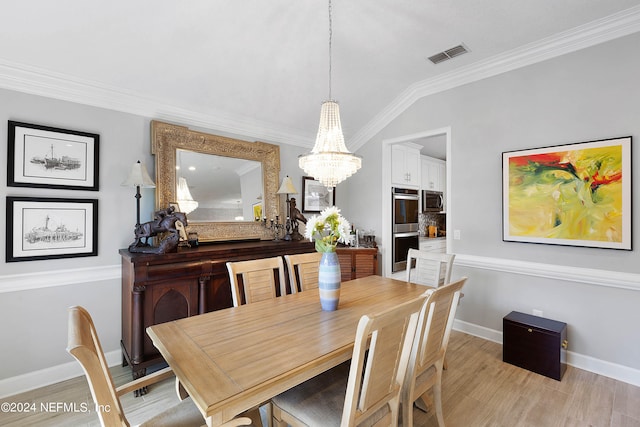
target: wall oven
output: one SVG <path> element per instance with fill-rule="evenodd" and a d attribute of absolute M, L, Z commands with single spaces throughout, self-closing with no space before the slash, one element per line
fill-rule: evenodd
<path fill-rule="evenodd" d="M 392 257 L 393 261 L 392 270 L 394 272 L 405 269 L 408 250 L 411 248 L 419 249 L 419 221 L 420 199 L 418 190 L 393 187 L 392 190 Z"/>

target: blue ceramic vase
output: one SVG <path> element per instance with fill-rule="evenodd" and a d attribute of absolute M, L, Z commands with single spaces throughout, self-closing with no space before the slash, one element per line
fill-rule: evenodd
<path fill-rule="evenodd" d="M 334 252 L 324 252 L 322 255 L 319 266 L 319 293 L 322 310 L 327 311 L 335 311 L 338 307 L 340 292 L 340 285 L 341 275 L 340 266 L 337 254 Z"/>

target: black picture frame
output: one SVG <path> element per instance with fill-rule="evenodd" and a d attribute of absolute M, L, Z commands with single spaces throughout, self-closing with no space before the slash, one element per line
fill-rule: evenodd
<path fill-rule="evenodd" d="M 39 125 L 13 121 L 8 121 L 8 136 L 7 185 L 11 187 L 23 187 L 95 191 L 99 191 L 99 142 L 100 138 L 98 134 Z"/>
<path fill-rule="evenodd" d="M 632 250 L 632 189 L 631 136 L 505 152 L 502 153 L 503 192 L 503 241 L 609 249 Z"/>
<path fill-rule="evenodd" d="M 16 197 L 8 196 L 6 200 L 6 262 L 13 262 L 43 260 L 78 257 L 98 256 L 98 199 L 49 198 L 33 197 Z"/>
<path fill-rule="evenodd" d="M 335 187 L 331 191 L 320 182 L 309 176 L 302 176 L 302 213 L 318 213 L 328 207 L 335 206 Z"/>

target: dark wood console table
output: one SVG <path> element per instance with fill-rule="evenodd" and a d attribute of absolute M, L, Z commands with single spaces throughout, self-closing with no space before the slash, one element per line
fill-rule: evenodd
<path fill-rule="evenodd" d="M 123 365 L 130 364 L 135 379 L 146 374 L 146 367 L 163 362 L 162 358 L 145 332 L 148 326 L 233 306 L 226 262 L 237 261 L 311 252 L 315 250 L 313 243 L 308 241 L 248 241 L 246 242 L 220 243 L 202 245 L 195 248 L 179 248 L 178 252 L 167 254 L 153 254 L 131 253 L 126 249 L 120 249 L 122 265 L 122 339 Z M 353 248 L 346 247 L 337 249 L 344 280 L 378 273 L 377 249 Z"/>

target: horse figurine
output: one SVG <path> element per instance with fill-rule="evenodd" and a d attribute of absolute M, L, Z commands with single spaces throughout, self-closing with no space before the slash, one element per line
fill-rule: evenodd
<path fill-rule="evenodd" d="M 187 239 L 185 228 L 188 224 L 186 214 L 182 212 L 175 212 L 175 207 L 172 206 L 155 212 L 153 221 L 137 225 L 134 232 L 135 236 L 135 240 L 129 247 L 129 252 L 148 253 L 161 253 L 175 252 L 180 241 Z M 166 232 L 171 233 L 161 241 L 158 247 L 154 247 L 149 244 L 149 238 L 153 237 Z"/>

